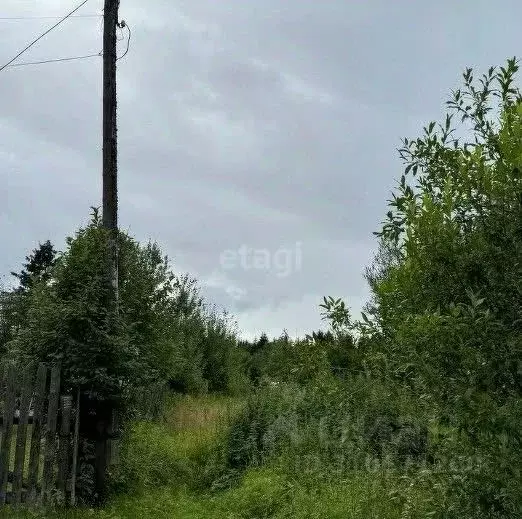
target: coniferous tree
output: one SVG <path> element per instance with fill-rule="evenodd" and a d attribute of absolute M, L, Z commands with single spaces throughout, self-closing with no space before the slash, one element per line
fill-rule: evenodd
<path fill-rule="evenodd" d="M 37 248 L 33 250 L 32 254 L 26 257 L 26 263 L 22 266 L 24 267 L 19 273 L 11 272 L 12 275 L 18 279 L 19 283 L 18 291 L 26 291 L 34 286 L 35 282 L 40 280 L 47 281 L 50 279 L 50 268 L 55 264 L 57 251 L 54 248 L 49 239 Z"/>

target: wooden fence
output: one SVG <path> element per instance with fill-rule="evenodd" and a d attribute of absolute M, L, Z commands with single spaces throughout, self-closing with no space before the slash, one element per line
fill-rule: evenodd
<path fill-rule="evenodd" d="M 22 503 L 33 504 L 43 504 L 50 501 L 57 501 L 63 504 L 75 504 L 76 473 L 78 446 L 79 416 L 79 397 L 65 396 L 60 395 L 60 369 L 56 366 L 51 369 L 42 364 L 38 368 L 36 377 L 33 370 L 23 371 L 9 365 L 0 380 L 0 507 L 5 504 L 18 505 Z"/>

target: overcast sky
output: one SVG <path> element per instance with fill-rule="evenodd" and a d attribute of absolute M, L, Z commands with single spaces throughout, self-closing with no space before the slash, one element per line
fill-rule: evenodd
<path fill-rule="evenodd" d="M 371 232 L 379 229 L 390 192 L 402 170 L 396 151 L 402 137 L 416 137 L 427 122 L 441 117 L 449 91 L 459 85 L 461 72 L 467 65 L 482 71 L 520 53 L 522 4 L 515 0 L 466 2 L 395 0 L 121 0 L 120 16 L 133 29 L 129 54 L 119 62 L 119 137 L 120 225 L 141 241 L 154 239 L 172 259 L 175 270 L 197 276 L 207 300 L 231 311 L 245 337 L 265 332 L 276 337 L 285 329 L 294 337 L 322 327 L 318 305 L 325 294 L 344 298 L 357 314 L 369 294 L 362 274 L 377 245 Z M 20 267 L 26 253 L 49 238 L 62 250 L 65 237 L 87 222 L 91 206 L 101 205 L 101 57 L 89 60 L 5 69 L 0 75 L 0 274 Z M 20 58 L 20 62 L 98 53 L 101 49 L 101 18 L 73 18 L 62 25 Z M 0 66 L 53 23 L 53 20 L 0 20 Z M 71 10 L 80 0 L 0 0 L 0 17 L 60 16 Z M 102 0 L 91 0 L 78 14 L 101 14 Z M 120 53 L 125 52 L 125 41 L 119 42 Z"/>

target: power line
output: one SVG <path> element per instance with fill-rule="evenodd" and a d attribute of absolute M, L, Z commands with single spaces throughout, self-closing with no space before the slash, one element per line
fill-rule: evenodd
<path fill-rule="evenodd" d="M 62 23 L 69 18 L 90 0 L 85 0 L 69 13 L 63 17 L 54 25 L 34 40 L 21 51 L 17 55 L 4 65 L 0 67 L 0 72 L 10 65 L 30 48 L 45 36 L 57 27 Z"/>
<path fill-rule="evenodd" d="M 59 19 L 63 17 L 57 16 L 16 16 L 14 17 L 0 17 L 0 21 L 14 21 L 35 20 Z M 101 14 L 87 14 L 85 15 L 72 15 L 68 18 L 99 18 L 104 16 Z"/>
<path fill-rule="evenodd" d="M 6 67 L 10 67 L 8 68 L 43 64 L 61 62 L 77 60 L 81 60 L 91 58 L 103 56 L 102 52 L 98 52 L 100 53 L 80 56 L 61 58 L 52 59 L 30 62 L 26 62 L 11 64 Z"/>
<path fill-rule="evenodd" d="M 17 63 L 11 63 L 2 68 L 9 68 L 20 67 L 52 63 L 73 61 L 76 60 L 80 60 L 98 57 L 103 57 L 103 51 L 98 52 L 100 53 L 94 54 L 90 54 L 79 56 L 61 58 L 49 59 L 37 61 Z M 126 22 L 122 21 L 118 26 L 122 31 L 125 27 L 128 32 L 127 46 L 125 51 L 123 55 L 117 58 L 117 60 L 124 58 L 127 54 L 129 50 L 131 37 L 131 32 L 130 28 Z"/>

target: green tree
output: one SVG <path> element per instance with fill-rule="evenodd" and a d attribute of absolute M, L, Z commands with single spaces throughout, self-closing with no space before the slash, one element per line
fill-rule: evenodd
<path fill-rule="evenodd" d="M 448 104 L 450 111 L 443 124 L 430 123 L 425 129 L 423 137 L 413 140 L 406 139 L 400 152 L 405 162 L 405 173 L 391 203 L 391 209 L 380 236 L 397 247 L 401 254 L 391 265 L 386 265 L 385 275 L 374 279 L 372 287 L 379 311 L 388 331 L 398 331 L 406 328 L 415 316 L 432 315 L 456 316 L 460 308 L 467 308 L 475 318 L 483 311 L 483 318 L 495 331 L 499 326 L 503 332 L 502 344 L 492 345 L 486 340 L 477 345 L 473 370 L 479 379 L 491 381 L 488 390 L 506 394 L 521 390 L 518 362 L 520 351 L 513 343 L 521 328 L 522 306 L 520 300 L 522 269 L 519 259 L 522 251 L 522 150 L 522 98 L 513 84 L 518 67 L 514 58 L 498 71 L 492 68 L 475 83 L 471 68 L 464 73 L 464 88 L 455 92 Z M 451 124 L 456 115 L 472 127 L 456 128 Z M 433 363 L 422 362 L 438 370 L 443 369 L 436 354 Z M 467 138 L 463 143 L 455 136 L 459 131 Z M 463 352 L 461 361 L 469 362 L 469 356 Z M 395 358 L 404 358 L 403 346 Z M 430 360 L 430 351 L 425 351 L 426 361 Z"/>
<path fill-rule="evenodd" d="M 399 384 L 427 403 L 439 422 L 460 432 L 437 455 L 467 461 L 465 469 L 446 476 L 440 484 L 446 491 L 443 517 L 516 517 L 522 506 L 520 495 L 522 452 L 518 427 L 522 420 L 521 392 L 522 388 L 522 261 L 522 96 L 515 84 L 518 63 L 514 57 L 503 67 L 490 69 L 476 80 L 472 68 L 464 71 L 462 88 L 455 91 L 447 104 L 448 112 L 442 123 L 431 122 L 417 139 L 405 139 L 399 152 L 405 167 L 382 228 L 378 233 L 380 247 L 374 262 L 365 273 L 373 294 L 360 323 L 351 323 L 344 302 L 330 298 L 323 301 L 324 314 L 338 334 L 350 329 L 357 331 L 357 342 L 364 351 L 364 363 L 373 374 Z"/>
<path fill-rule="evenodd" d="M 10 273 L 19 280 L 19 291 L 25 291 L 29 289 L 37 282 L 41 280 L 45 282 L 49 281 L 51 274 L 51 270 L 56 260 L 56 256 L 57 252 L 54 248 L 51 242 L 48 240 L 32 251 L 32 254 L 26 257 L 26 262 L 23 269 L 19 273 L 13 272 Z"/>
<path fill-rule="evenodd" d="M 27 294 L 27 317 L 8 345 L 11 356 L 19 360 L 58 361 L 62 362 L 64 382 L 71 387 L 78 385 L 98 395 L 124 394 L 127 388 L 148 386 L 162 382 L 187 392 L 236 390 L 244 381 L 243 368 L 233 326 L 226 315 L 218 315 L 206 305 L 199 293 L 196 281 L 188 276 L 174 274 L 168 259 L 153 242 L 142 245 L 125 233 L 119 232 L 119 286 L 120 298 L 118 315 L 113 315 L 104 278 L 107 258 L 106 237 L 98 212 L 94 210 L 90 224 L 67 239 L 67 250 L 59 255 L 45 275 L 35 280 Z M 109 332 L 112 321 L 116 324 L 116 333 Z"/>
<path fill-rule="evenodd" d="M 52 268 L 54 266 L 57 253 L 49 240 L 47 240 L 26 257 L 26 263 L 22 266 L 24 267 L 19 273 L 11 272 L 11 275 L 17 278 L 18 282 L 18 286 L 13 289 L 0 291 L 0 353 L 5 354 L 7 342 L 11 341 L 24 324 L 27 318 L 28 300 L 28 293 L 35 284 L 40 282 L 47 283 L 50 279 Z"/>
<path fill-rule="evenodd" d="M 520 463 L 520 439 L 516 424 L 522 420 L 520 404 L 522 344 L 520 336 L 522 321 L 522 174 L 522 96 L 514 84 L 518 66 L 516 59 L 510 59 L 505 67 L 491 68 L 476 81 L 472 68 L 465 71 L 463 88 L 455 91 L 447 104 L 449 112 L 441 124 L 430 123 L 418 139 L 404 139 L 400 153 L 405 163 L 405 171 L 392 198 L 386 221 L 378 234 L 389 251 L 377 260 L 369 277 L 379 329 L 385 340 L 378 345 L 386 358 L 388 370 L 440 410 L 439 418 L 460 429 L 464 435 L 456 449 L 478 457 L 480 464 L 457 477 L 461 492 L 468 492 L 463 504 L 456 506 L 454 516 L 490 517 L 495 509 L 500 517 L 508 517 L 520 504 L 519 495 L 520 473 L 513 467 Z M 461 126 L 454 126 L 454 120 L 460 120 Z"/>

